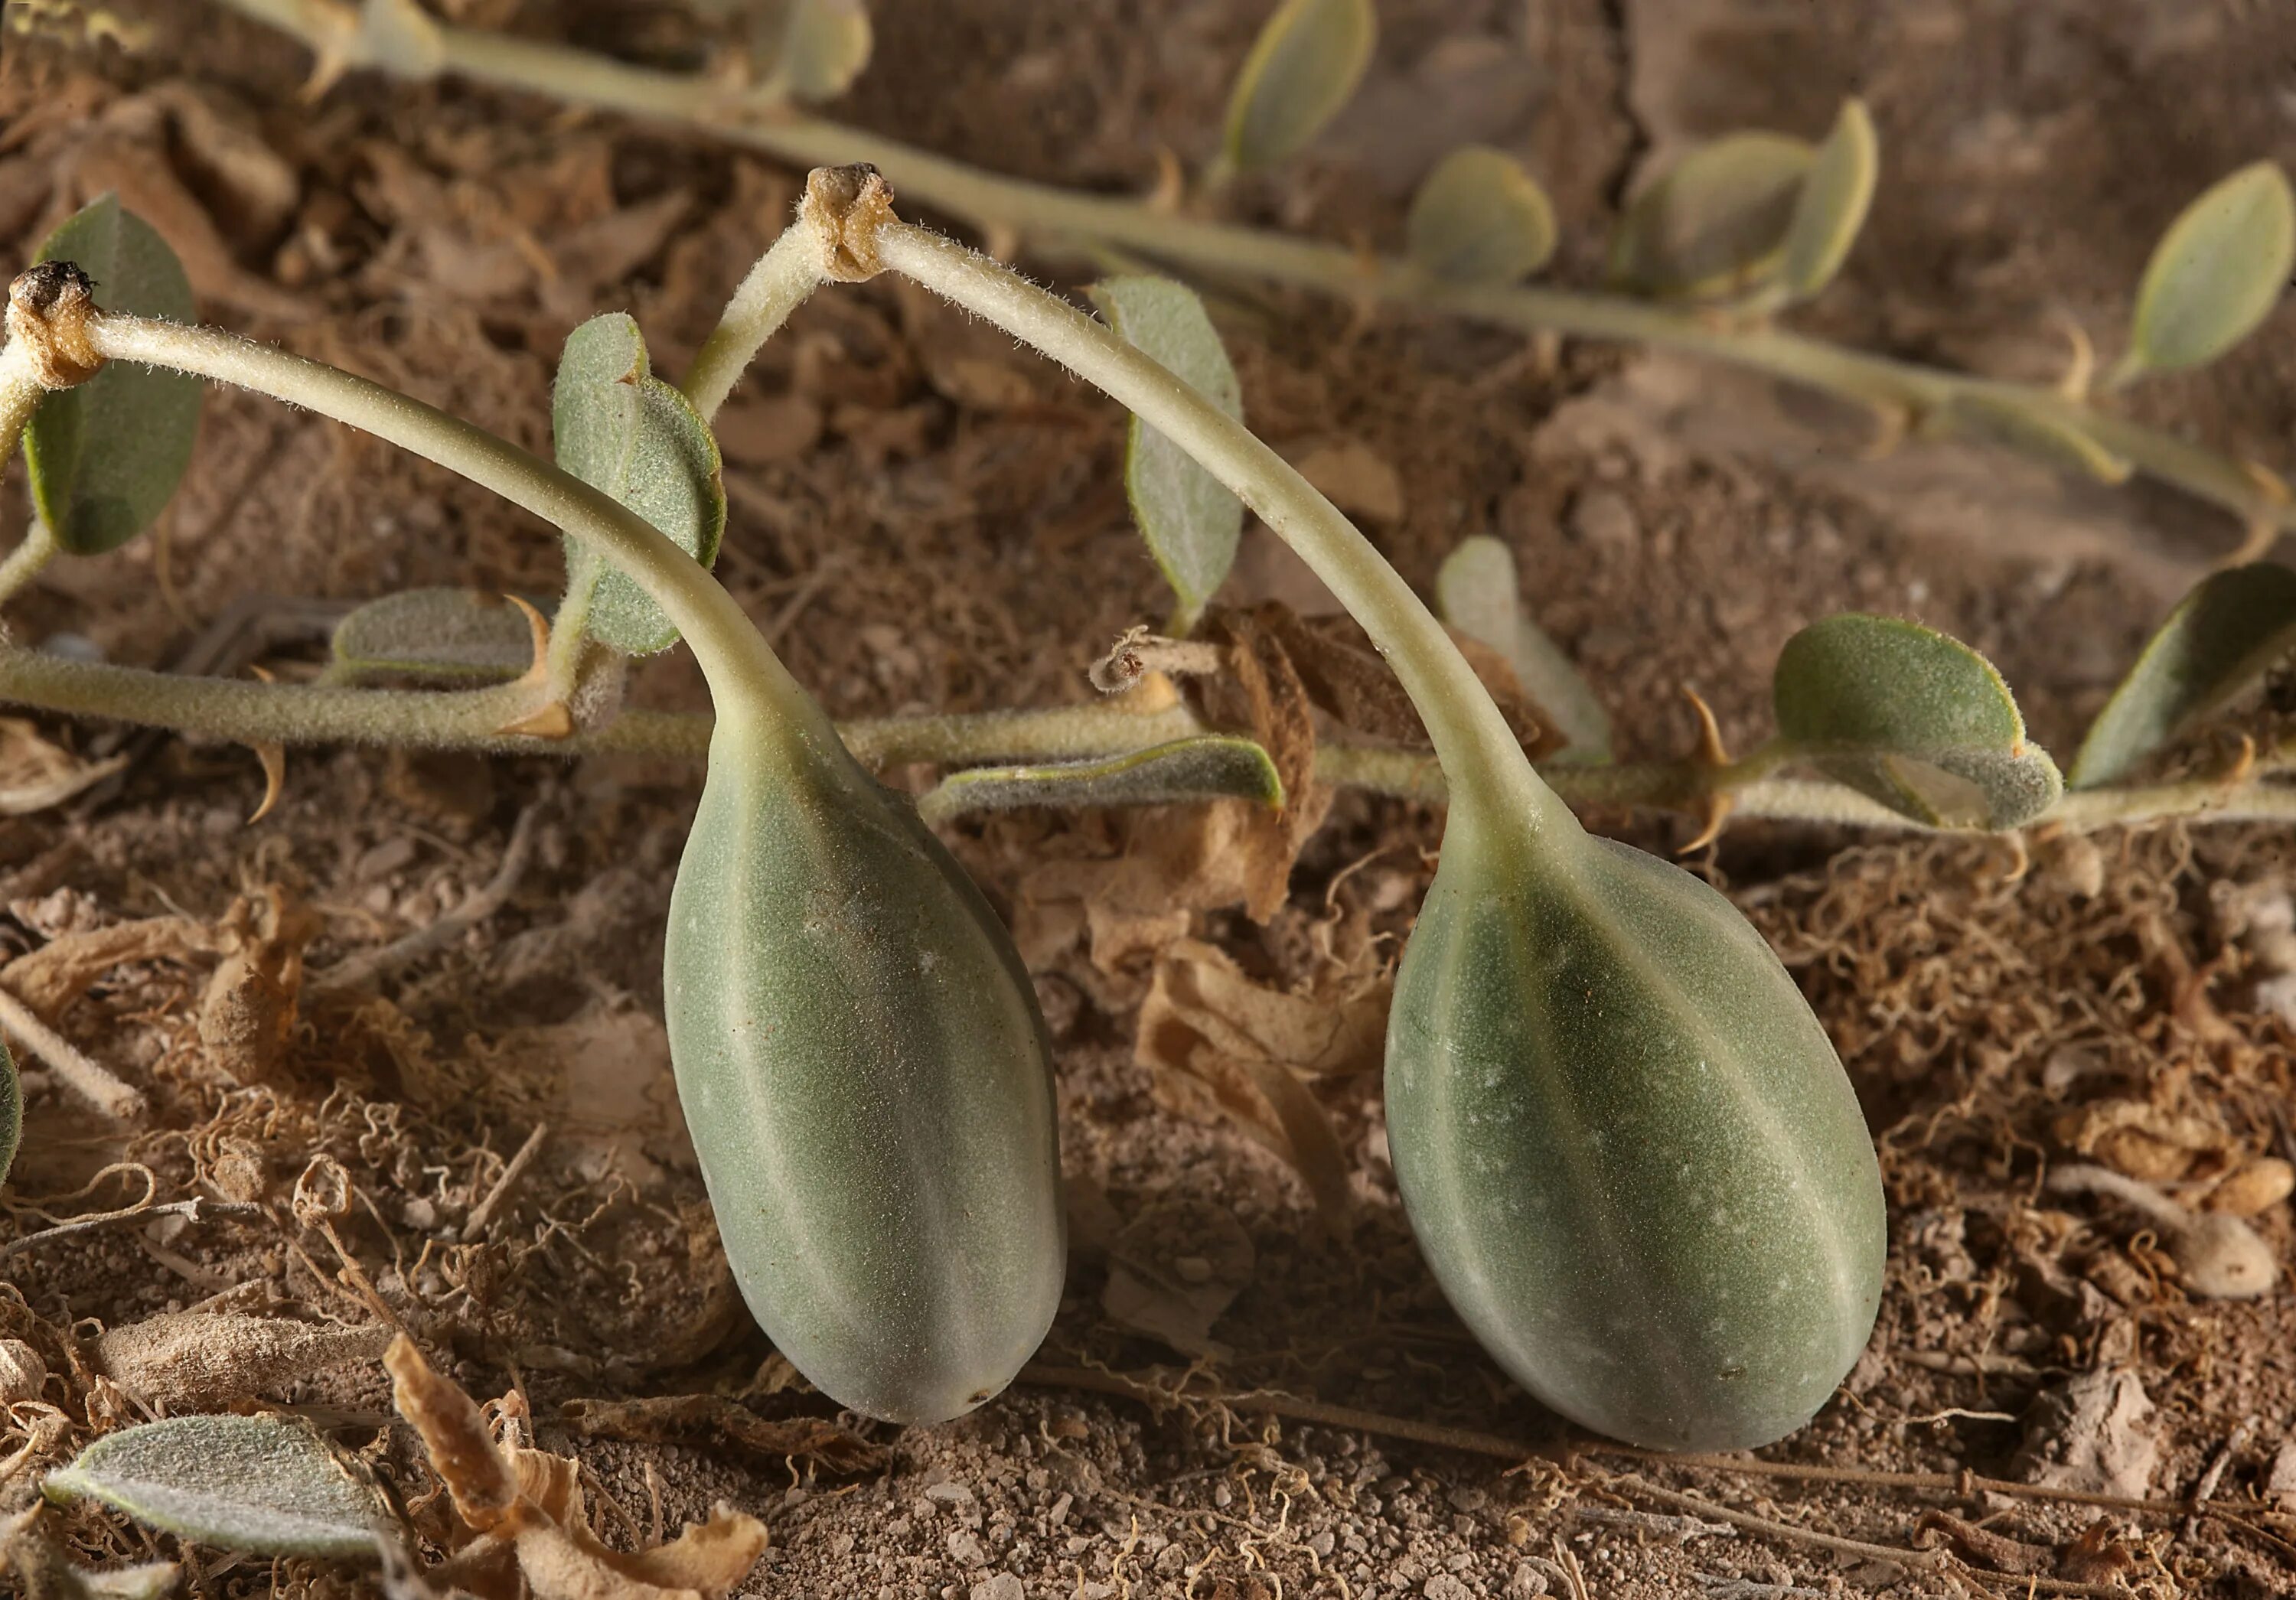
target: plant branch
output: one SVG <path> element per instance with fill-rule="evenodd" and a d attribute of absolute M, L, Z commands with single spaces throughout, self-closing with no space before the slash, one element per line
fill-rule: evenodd
<path fill-rule="evenodd" d="M 1103 390 L 1198 462 L 1297 552 L 1371 636 L 1420 713 L 1462 812 L 1468 800 L 1485 816 L 1512 815 L 1526 828 L 1568 816 L 1538 778 L 1495 704 L 1447 633 L 1357 529 L 1275 452 L 1203 395 L 1101 323 L 1000 265 L 931 231 L 890 221 L 867 227 L 865 253 L 1033 346 Z"/>
<path fill-rule="evenodd" d="M 1078 193 L 983 172 L 941 156 L 783 107 L 761 110 L 690 76 L 643 69 L 568 47 L 442 25 L 437 30 L 442 70 L 480 82 L 677 126 L 804 166 L 872 163 L 908 196 L 986 229 L 1017 230 L 1044 251 L 1094 258 L 1113 250 L 1216 273 L 1257 277 L 1357 300 L 1377 299 L 1505 326 L 1667 348 L 1765 373 L 1896 414 L 1934 414 L 1957 395 L 2005 398 L 2079 427 L 2144 473 L 2223 507 L 2253 528 L 2296 528 L 2296 506 L 2274 480 L 2240 460 L 2070 401 L 2046 386 L 2001 382 L 1847 349 L 1765 325 L 1726 327 L 1700 314 L 1615 296 L 1531 287 L 1472 288 L 1444 285 L 1402 262 L 1259 230 L 1181 217 L 1136 200 Z M 357 22 L 332 0 L 219 0 L 219 4 L 293 36 L 331 62 L 351 67 L 384 65 L 356 55 Z"/>
<path fill-rule="evenodd" d="M 0 604 L 4 604 L 22 591 L 54 557 L 61 548 L 53 529 L 37 512 L 31 515 L 24 539 L 0 564 Z M 0 417 L 0 427 L 4 427 L 5 417 Z M 0 464 L 6 458 L 0 455 Z"/>
<path fill-rule="evenodd" d="M 245 743 L 386 743 L 499 754 L 623 755 L 699 763 L 706 757 L 714 720 L 709 714 L 626 710 L 604 726 L 548 743 L 498 730 L 519 706 L 507 685 L 474 691 L 410 692 L 209 678 L 67 661 L 24 650 L 0 648 L 0 702 L 170 730 L 183 735 Z M 1090 759 L 1133 753 L 1210 731 L 1184 703 L 1137 710 L 1119 700 L 1039 709 L 848 720 L 835 729 L 855 759 L 871 767 Z M 1727 792 L 1734 816 L 1908 832 L 1937 832 L 1837 784 L 1786 777 L 1718 784 L 1713 770 L 1677 761 L 1589 766 L 1556 764 L 1539 769 L 1547 784 L 1573 808 L 1682 809 L 1701 793 Z M 2296 785 L 2252 775 L 2070 792 L 2032 825 L 2054 824 L 2080 832 L 2179 818 L 2209 822 L 2296 821 Z M 1432 755 L 1422 751 L 1324 740 L 1316 751 L 1317 781 L 1438 807 L 1447 804 L 1448 788 Z"/>
<path fill-rule="evenodd" d="M 252 1202 L 235 1202 L 197 1197 L 158 1205 L 144 1203 L 75 1219 L 0 1244 L 0 1260 L 59 1240 L 76 1236 L 122 1222 L 176 1216 L 194 1223 L 209 1218 L 243 1218 L 259 1216 L 263 1208 Z"/>
<path fill-rule="evenodd" d="M 579 539 L 594 543 L 644 587 L 691 644 L 722 714 L 772 706 L 777 733 L 824 752 L 835 745 L 835 734 L 824 714 L 794 681 L 734 600 L 701 565 L 644 518 L 584 481 L 478 427 L 351 373 L 211 329 L 104 315 L 90 317 L 90 338 L 98 355 L 191 373 L 298 405 L 394 443 L 485 487 Z"/>
<path fill-rule="evenodd" d="M 0 465 L 12 455 L 32 415 L 47 391 L 38 376 L 37 361 L 29 341 L 12 338 L 0 352 Z"/>
<path fill-rule="evenodd" d="M 71 1044 L 14 995 L 0 989 L 0 1027 L 19 1039 L 30 1054 L 40 1060 L 58 1081 L 74 1091 L 105 1115 L 124 1122 L 142 1115 L 148 1103 L 143 1091 L 122 1080 Z"/>
<path fill-rule="evenodd" d="M 718 324 L 701 348 L 681 389 L 705 422 L 711 420 L 761 347 L 822 281 L 818 242 L 809 228 L 802 225 L 786 228 L 739 285 Z"/>

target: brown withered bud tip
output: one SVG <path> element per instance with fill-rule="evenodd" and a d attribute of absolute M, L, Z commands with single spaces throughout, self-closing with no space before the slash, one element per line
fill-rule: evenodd
<path fill-rule="evenodd" d="M 18 275 L 11 283 L 6 320 L 11 341 L 22 341 L 31 356 L 37 378 L 50 390 L 71 388 L 93 376 L 104 364 L 90 340 L 90 322 L 96 310 L 94 281 L 75 263 L 58 261 L 40 264 Z"/>
<path fill-rule="evenodd" d="M 815 168 L 808 176 L 806 193 L 800 208 L 801 217 L 816 230 L 823 247 L 822 271 L 831 281 L 858 282 L 875 276 L 882 268 L 875 250 L 874 236 L 878 227 L 893 220 L 891 187 L 873 166 L 861 163 L 841 167 Z"/>
<path fill-rule="evenodd" d="M 37 264 L 21 274 L 11 286 L 11 301 L 45 316 L 69 297 L 92 302 L 94 283 L 77 264 L 66 260 Z"/>

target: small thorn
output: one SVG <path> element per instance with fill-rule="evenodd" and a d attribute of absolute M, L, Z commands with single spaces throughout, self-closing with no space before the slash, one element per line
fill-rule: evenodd
<path fill-rule="evenodd" d="M 310 71 L 299 94 L 306 104 L 315 104 L 325 96 L 353 64 L 362 30 L 361 18 L 349 7 L 320 0 L 305 0 L 305 19 L 309 28 L 313 57 Z"/>
<path fill-rule="evenodd" d="M 2087 402 L 2095 373 L 2095 355 L 2094 346 L 2082 325 L 2069 313 L 2055 308 L 2048 319 L 2066 338 L 2070 349 L 2066 366 L 2054 386 L 2055 392 L 2066 400 L 2078 404 Z"/>
<path fill-rule="evenodd" d="M 529 602 L 516 595 L 504 595 L 503 598 L 521 611 L 529 622 L 531 645 L 531 662 L 520 682 L 547 682 L 548 659 L 551 639 L 550 621 Z"/>
<path fill-rule="evenodd" d="M 283 794 L 286 769 L 283 746 L 275 743 L 250 746 L 260 763 L 266 780 L 266 792 L 258 806 L 247 819 L 246 825 L 254 825 L 271 814 Z"/>
<path fill-rule="evenodd" d="M 1685 685 L 1682 693 L 1692 707 L 1700 723 L 1699 743 L 1692 759 L 1698 765 L 1716 768 L 1729 766 L 1731 759 L 1719 731 L 1718 722 L 1710 706 L 1693 688 Z"/>
<path fill-rule="evenodd" d="M 1693 709 L 1700 726 L 1697 745 L 1687 761 L 1693 767 L 1710 774 L 1729 767 L 1731 759 L 1710 707 L 1694 689 L 1685 685 L 1681 691 Z M 1702 790 L 1694 803 L 1702 825 L 1697 834 L 1677 850 L 1677 855 L 1688 855 L 1710 844 L 1718 837 L 1735 801 L 1728 792 L 1711 789 Z"/>
<path fill-rule="evenodd" d="M 1145 209 L 1162 215 L 1177 217 L 1183 212 L 1188 186 L 1186 171 L 1177 154 L 1168 146 L 1160 144 L 1155 151 L 1157 175 L 1155 184 L 1143 201 Z"/>
<path fill-rule="evenodd" d="M 1869 406 L 1874 425 L 1873 434 L 1859 449 L 1860 459 L 1878 462 L 1892 455 L 1914 430 L 1915 419 L 1915 408 L 1907 405 L 1876 401 Z"/>
<path fill-rule="evenodd" d="M 2254 775 L 2258 761 L 2258 749 L 2255 738 L 2251 734 L 2243 733 L 2239 735 L 2240 748 L 2226 770 L 2218 775 L 2218 781 L 2221 785 L 2229 788 L 2249 781 Z"/>
<path fill-rule="evenodd" d="M 994 259 L 1009 266 L 1017 261 L 1021 252 L 1023 236 L 1021 230 L 1008 223 L 994 222 L 983 225 L 983 242 L 985 252 Z"/>
<path fill-rule="evenodd" d="M 517 595 L 506 595 L 503 597 L 524 614 L 529 625 L 532 655 L 530 666 L 516 683 L 547 689 L 550 685 L 549 659 L 551 638 L 551 623 L 533 604 Z M 554 740 L 569 737 L 574 730 L 571 714 L 562 700 L 554 697 L 537 709 L 502 725 L 494 731 L 502 734 L 518 734 Z"/>
<path fill-rule="evenodd" d="M 2292 496 L 2288 482 L 2258 463 L 2243 459 L 2237 463 L 2244 474 L 2257 488 L 2261 504 L 2251 510 L 2242 544 L 2216 565 L 2218 570 L 2258 562 L 2268 555 L 2284 530 L 2280 519 Z"/>
<path fill-rule="evenodd" d="M 564 739 L 574 732 L 572 716 L 563 702 L 554 701 L 534 711 L 499 726 L 495 731 L 504 735 L 523 735 L 549 740 Z"/>
<path fill-rule="evenodd" d="M 252 826 L 272 813 L 283 794 L 285 774 L 284 747 L 277 742 L 249 745 L 258 760 L 266 779 L 266 792 L 258 806 L 246 820 L 245 825 Z M 262 666 L 250 664 L 249 671 L 262 683 L 270 684 L 276 681 L 275 675 Z"/>
<path fill-rule="evenodd" d="M 1677 856 L 1687 856 L 1712 844 L 1721 834 L 1725 823 L 1734 808 L 1734 798 L 1726 792 L 1710 792 L 1701 797 L 1699 810 L 1702 825 L 1697 835 L 1676 849 Z"/>
<path fill-rule="evenodd" d="M 2005 886 L 2013 887 L 2021 882 L 2030 874 L 2032 865 L 2032 857 L 2025 834 L 2021 832 L 2012 832 L 2005 837 L 2012 853 L 2012 862 L 2009 869 L 2002 881 Z"/>

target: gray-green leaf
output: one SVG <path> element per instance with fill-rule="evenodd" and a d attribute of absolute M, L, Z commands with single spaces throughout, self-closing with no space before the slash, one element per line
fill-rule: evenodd
<path fill-rule="evenodd" d="M 772 73 L 771 86 L 801 101 L 827 101 L 843 93 L 865 69 L 873 49 L 871 21 L 863 0 L 789 0 Z"/>
<path fill-rule="evenodd" d="M 726 507 L 718 447 L 706 423 L 676 387 L 652 376 L 644 339 L 634 319 L 624 314 L 604 314 L 580 325 L 567 340 L 553 390 L 554 439 L 558 464 L 644 517 L 705 566 L 713 565 L 725 527 Z M 635 654 L 660 651 L 677 641 L 676 629 L 639 584 L 619 570 L 608 570 L 591 597 L 586 626 L 591 636 L 617 649 Z M 569 538 L 568 561 L 577 582 L 588 565 L 578 541 Z"/>
<path fill-rule="evenodd" d="M 21 1129 L 21 1094 L 20 1079 L 12 1058 L 4 1042 L 0 1042 L 0 1182 L 4 1182 L 19 1145 Z"/>
<path fill-rule="evenodd" d="M 1257 171 L 1276 164 L 1308 144 L 1353 94 L 1371 59 L 1376 37 L 1376 18 L 1372 0 L 1285 0 L 1262 30 L 1245 62 L 1231 95 L 1226 119 L 1224 159 L 1237 172 Z"/>
<path fill-rule="evenodd" d="M 352 1478 L 324 1442 L 307 1426 L 273 1416 L 194 1415 L 142 1424 L 99 1438 L 71 1464 L 45 1479 L 42 1491 L 53 1501 L 94 1498 L 151 1527 L 204 1544 L 256 1554 L 315 1557 L 372 1555 L 382 1509 L 373 1492 Z"/>
<path fill-rule="evenodd" d="M 1962 390 L 1950 393 L 1944 404 L 1924 418 L 1923 431 L 1972 438 L 2013 450 L 2067 472 L 2091 477 L 2109 484 L 2119 484 L 2131 476 L 2132 463 L 2106 447 L 2074 417 L 2054 413 L 2046 400 L 2009 392 Z"/>
<path fill-rule="evenodd" d="M 1425 178 L 1414 197 L 1406 223 L 1407 253 L 1414 263 L 1437 277 L 1462 283 L 1496 285 L 1514 283 L 1543 267 L 1555 249 L 1557 232 L 1552 204 L 1542 188 L 1517 161 L 1497 150 L 1471 145 L 1451 152 Z"/>
<path fill-rule="evenodd" d="M 2270 669 L 2296 651 L 2296 571 L 2274 563 L 2258 563 L 2212 574 L 2187 595 L 2157 631 L 2089 729 L 2067 776 L 2070 786 L 2081 790 L 2112 783 L 2252 688 Z"/>
<path fill-rule="evenodd" d="M 2031 820 L 2055 802 L 2062 783 L 2048 754 L 2027 741 L 2021 713 L 2000 675 L 1983 657 L 1949 636 L 1910 622 L 1861 614 L 1825 618 L 1792 637 L 1782 652 L 1774 678 L 1774 702 L 1780 735 L 1799 759 L 1908 817 L 1933 825 L 2011 829 Z"/>
<path fill-rule="evenodd" d="M 1780 287 L 1791 299 L 1808 299 L 1823 290 L 1837 274 L 1865 222 L 1878 177 L 1878 142 L 1868 111 L 1861 100 L 1847 99 L 1800 190 L 1785 239 Z"/>
<path fill-rule="evenodd" d="M 1172 631 L 1185 635 L 1225 579 L 1235 557 L 1244 514 L 1242 502 L 1185 452 L 1136 415 L 1129 422 L 1125 483 L 1136 524 L 1179 603 Z M 1151 275 L 1110 279 L 1095 286 L 1092 295 L 1119 335 L 1197 390 L 1232 417 L 1242 418 L 1240 384 L 1218 334 L 1195 293 L 1181 284 Z"/>
<path fill-rule="evenodd" d="M 2296 199 L 2282 169 L 2268 160 L 2246 166 L 2214 185 L 2181 213 L 2156 246 L 2138 290 L 2129 349 L 2114 375 L 2114 383 L 2125 382 L 2144 372 L 2190 368 L 2213 360 L 2249 334 L 2272 309 L 2296 264 Z"/>
<path fill-rule="evenodd" d="M 1613 280 L 1642 292 L 1669 298 L 1734 298 L 1757 291 L 1779 279 L 1787 236 L 1817 153 L 1806 141 L 1759 130 L 1731 135 L 1695 148 L 1632 201 L 1611 243 L 1609 271 Z"/>
<path fill-rule="evenodd" d="M 1512 667 L 1521 687 L 1568 743 L 1555 760 L 1581 763 L 1611 759 L 1611 726 L 1598 696 L 1565 654 L 1525 613 L 1521 601 L 1517 569 L 1507 546 L 1489 536 L 1474 536 L 1463 542 L 1441 565 L 1436 578 L 1437 610 L 1447 625 L 1493 649 Z"/>
<path fill-rule="evenodd" d="M 532 629 L 525 612 L 499 595 L 468 589 L 430 588 L 394 593 L 358 607 L 336 626 L 331 645 L 340 673 L 355 679 L 390 674 L 440 681 L 500 681 L 516 677 L 532 665 Z"/>
<path fill-rule="evenodd" d="M 1026 806 L 1072 808 L 1149 805 L 1239 798 L 1275 808 L 1283 804 L 1283 784 L 1267 751 L 1250 738 L 1205 734 L 1103 759 L 1059 764 L 974 768 L 951 774 L 920 800 L 920 812 L 934 822 L 967 812 L 1008 809 Z"/>
<path fill-rule="evenodd" d="M 195 444 L 202 386 L 197 377 L 112 362 L 86 383 L 43 398 L 23 438 L 34 505 L 64 551 L 79 554 L 102 554 L 126 544 L 155 520 L 184 476 Z M 176 322 L 195 320 L 191 285 L 175 255 L 158 233 L 106 193 L 70 217 L 43 242 L 39 261 L 73 261 L 94 282 L 94 301 L 104 310 Z"/>

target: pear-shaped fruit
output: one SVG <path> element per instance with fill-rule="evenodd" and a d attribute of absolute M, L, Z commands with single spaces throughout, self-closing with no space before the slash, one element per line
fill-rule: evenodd
<path fill-rule="evenodd" d="M 844 1407 L 890 1421 L 928 1424 L 963 1415 L 1004 1389 L 1043 1338 L 1057 1308 L 1065 1265 L 1050 1052 L 1030 984 L 996 914 L 903 797 L 882 788 L 844 753 L 808 741 L 792 725 L 721 702 L 705 786 L 672 895 L 665 962 L 667 1023 L 681 1099 L 734 1274 L 752 1312 L 777 1347 L 817 1388 Z"/>
<path fill-rule="evenodd" d="M 1606 1435 L 1660 1449 L 1729 1449 L 1767 1444 L 1808 1421 L 1859 1355 L 1876 1317 L 1884 1264 L 1884 1210 L 1878 1163 L 1853 1090 L 1825 1034 L 1772 950 L 1732 905 L 1702 881 L 1638 850 L 1583 834 L 1557 807 L 1536 838 L 1454 808 L 1439 871 L 1403 960 L 1389 1025 L 1385 1088 L 1391 1156 L 1414 1231 L 1455 1309 L 1504 1368 L 1556 1412 Z"/>

